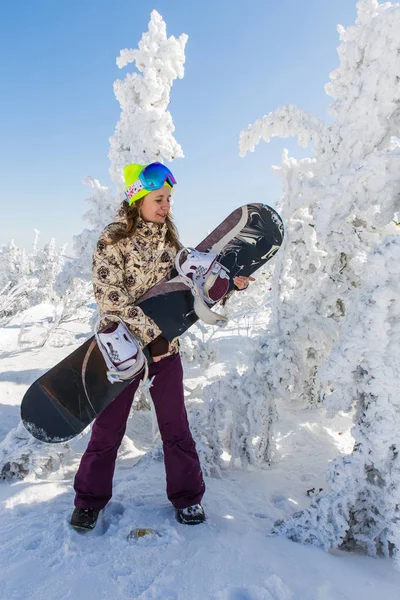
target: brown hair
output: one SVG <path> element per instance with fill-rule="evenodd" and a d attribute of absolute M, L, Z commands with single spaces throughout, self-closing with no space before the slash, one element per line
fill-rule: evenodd
<path fill-rule="evenodd" d="M 118 227 L 112 229 L 109 233 L 110 243 L 114 244 L 125 238 L 133 236 L 137 227 L 140 215 L 140 209 L 143 204 L 144 197 L 134 202 L 130 206 L 127 201 L 124 201 L 119 212 L 119 216 L 124 218 L 125 222 L 118 223 Z M 173 221 L 171 212 L 169 211 L 166 218 L 167 231 L 166 238 L 178 251 L 182 246 L 179 240 L 177 229 Z"/>

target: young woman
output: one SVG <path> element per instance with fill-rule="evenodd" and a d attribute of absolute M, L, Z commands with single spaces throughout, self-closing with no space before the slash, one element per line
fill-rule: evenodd
<path fill-rule="evenodd" d="M 150 392 L 154 404 L 163 445 L 168 497 L 175 508 L 178 521 L 185 524 L 197 524 L 206 520 L 201 502 L 205 489 L 199 458 L 189 427 L 184 403 L 183 372 L 177 342 L 169 344 L 158 327 L 134 302 L 160 280 L 173 268 L 176 255 L 181 246 L 170 212 L 171 190 L 176 181 L 170 170 L 160 163 L 146 165 L 131 164 L 124 168 L 127 200 L 119 208 L 117 221 L 107 226 L 100 236 L 93 257 L 93 286 L 100 313 L 118 315 L 134 335 L 147 345 L 153 361 L 149 369 L 149 378 L 155 377 Z M 95 527 L 99 512 L 111 499 L 113 477 L 117 452 L 123 438 L 134 395 L 140 383 L 138 376 L 95 420 L 89 444 L 82 458 L 75 480 L 75 507 L 70 524 L 77 529 L 91 529 Z M 246 288 L 249 278 L 237 277 L 234 281 L 238 289 Z"/>

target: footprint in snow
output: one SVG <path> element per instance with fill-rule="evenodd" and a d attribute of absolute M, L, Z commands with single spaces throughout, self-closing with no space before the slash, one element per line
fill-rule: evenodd
<path fill-rule="evenodd" d="M 266 513 L 259 512 L 255 512 L 254 514 L 253 512 L 254 517 L 261 519 L 266 519 L 270 518 L 268 514 Z"/>
<path fill-rule="evenodd" d="M 293 600 L 293 594 L 289 587 L 276 575 L 272 575 L 265 581 L 263 586 L 259 586 L 253 585 L 246 587 L 230 586 L 218 593 L 212 600 Z"/>
<path fill-rule="evenodd" d="M 103 535 L 108 532 L 110 528 L 114 531 L 117 527 L 119 521 L 124 513 L 125 509 L 122 503 L 113 501 L 109 503 L 100 513 L 98 521 L 94 531 L 95 535 Z"/>
<path fill-rule="evenodd" d="M 40 534 L 36 534 L 25 541 L 24 545 L 24 549 L 27 551 L 33 551 L 37 549 L 41 544 L 44 537 Z"/>
<path fill-rule="evenodd" d="M 219 593 L 215 596 L 215 600 L 275 600 L 271 594 L 266 589 L 255 586 L 250 586 L 247 588 L 238 587 L 234 586 L 229 586 L 228 588 Z"/>

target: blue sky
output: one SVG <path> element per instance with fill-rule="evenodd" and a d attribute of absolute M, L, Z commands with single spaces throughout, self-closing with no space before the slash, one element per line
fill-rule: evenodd
<path fill-rule="evenodd" d="M 336 49 L 339 43 L 336 25 L 352 25 L 357 14 L 353 0 L 281 0 L 277 2 L 266 0 L 159 0 L 135 2 L 131 0 L 71 0 L 64 2 L 49 0 L 16 0 L 2 4 L 0 23 L 0 78 L 2 92 L 0 98 L 0 245 L 13 240 L 27 248 L 32 245 L 34 228 L 40 229 L 42 242 L 53 236 L 59 244 L 68 242 L 87 225 L 82 220 L 89 189 L 80 182 L 87 174 L 113 187 L 108 171 L 109 140 L 119 117 L 120 109 L 111 85 L 133 67 L 119 70 L 115 62 L 121 48 L 136 48 L 142 34 L 147 28 L 151 10 L 156 9 L 166 21 L 168 35 L 187 34 L 185 78 L 174 82 L 169 109 L 176 127 L 175 136 L 186 156 L 170 164 L 179 184 L 175 193 L 174 215 L 184 243 L 194 245 L 237 206 L 252 201 L 276 205 L 281 192 L 279 177 L 269 171 L 272 165 L 279 164 L 284 146 L 296 157 L 309 156 L 312 150 L 301 149 L 295 140 L 274 140 L 269 144 L 261 143 L 254 152 L 240 159 L 238 144 L 240 131 L 265 114 L 285 104 L 294 104 L 327 120 L 330 101 L 324 90 L 329 74 L 339 64 Z"/>

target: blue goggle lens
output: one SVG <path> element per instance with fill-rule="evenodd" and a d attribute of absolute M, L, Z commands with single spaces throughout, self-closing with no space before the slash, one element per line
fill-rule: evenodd
<path fill-rule="evenodd" d="M 170 170 L 166 166 L 158 162 L 156 162 L 149 165 L 139 174 L 139 178 L 145 189 L 150 190 L 160 189 L 167 182 L 172 186 L 176 184 L 176 180 Z"/>

